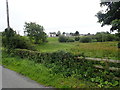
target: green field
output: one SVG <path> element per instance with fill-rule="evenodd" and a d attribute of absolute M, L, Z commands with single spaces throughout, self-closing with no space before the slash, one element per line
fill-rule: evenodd
<path fill-rule="evenodd" d="M 56 37 L 49 37 L 48 40 L 48 42 L 41 45 L 37 45 L 35 46 L 38 51 L 43 52 L 54 52 L 60 50 L 62 50 L 74 53 L 75 54 L 79 54 L 84 53 L 86 57 L 102 58 L 104 58 L 117 59 L 115 60 L 119 59 L 118 56 L 117 42 L 98 42 L 88 43 L 72 42 L 62 43 L 58 42 L 58 38 Z"/>
<path fill-rule="evenodd" d="M 60 43 L 58 42 L 58 38 L 56 37 L 52 38 L 51 36 L 49 39 L 48 37 L 48 41 L 49 42 L 38 45 L 35 46 L 38 51 L 43 52 L 52 52 L 60 50 L 68 50 L 73 47 L 74 47 L 73 43 Z"/>

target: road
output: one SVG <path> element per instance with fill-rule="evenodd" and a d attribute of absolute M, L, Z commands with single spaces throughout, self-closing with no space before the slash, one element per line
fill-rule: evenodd
<path fill-rule="evenodd" d="M 2 68 L 2 88 L 50 88 L 48 87 L 44 87 L 44 86 L 39 84 L 32 80 L 30 80 L 30 79 L 23 76 L 15 72 L 10 70 L 3 67 Z"/>

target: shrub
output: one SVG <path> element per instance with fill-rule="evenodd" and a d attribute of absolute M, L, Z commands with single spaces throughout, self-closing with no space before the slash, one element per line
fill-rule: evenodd
<path fill-rule="evenodd" d="M 114 41 L 115 39 L 115 35 L 113 34 L 107 34 L 106 37 L 106 41 Z"/>
<path fill-rule="evenodd" d="M 84 43 L 88 43 L 92 41 L 93 40 L 89 37 L 82 37 L 80 40 L 80 42 Z"/>
<path fill-rule="evenodd" d="M 11 27 L 10 29 L 6 28 L 4 32 L 2 34 L 2 42 L 3 46 L 4 46 L 9 49 L 14 48 L 14 40 L 13 40 L 16 34 L 16 33 Z"/>
<path fill-rule="evenodd" d="M 30 40 L 25 37 L 17 35 L 14 39 L 15 47 L 15 48 L 26 49 L 35 50 L 33 45 L 31 44 Z"/>
<path fill-rule="evenodd" d="M 16 35 L 15 36 L 10 38 L 8 42 L 6 38 L 7 37 L 3 37 L 3 41 L 2 39 L 3 43 L 3 46 L 9 49 L 11 48 L 12 49 L 18 48 L 23 49 L 27 49 L 34 50 L 34 46 L 32 46 L 32 45 L 29 40 L 29 39 L 26 38 L 22 36 Z"/>
<path fill-rule="evenodd" d="M 24 49 L 29 49 L 34 50 L 33 46 L 32 45 L 29 40 L 29 39 L 26 38 L 15 33 L 16 32 L 12 29 L 9 30 L 5 29 L 4 33 L 3 31 L 2 42 L 3 46 L 7 48 L 9 50 L 17 48 Z"/>
<path fill-rule="evenodd" d="M 62 35 L 63 36 L 59 36 L 58 41 L 61 42 L 67 42 L 68 38 L 69 37 L 66 37 Z"/>
<path fill-rule="evenodd" d="M 76 40 L 68 38 L 69 39 L 65 42 L 74 42 Z"/>
<path fill-rule="evenodd" d="M 61 35 L 63 36 L 59 36 L 58 41 L 61 42 L 74 42 L 75 40 L 74 39 Z"/>
<path fill-rule="evenodd" d="M 79 41 L 80 39 L 80 37 L 75 37 L 75 41 Z"/>

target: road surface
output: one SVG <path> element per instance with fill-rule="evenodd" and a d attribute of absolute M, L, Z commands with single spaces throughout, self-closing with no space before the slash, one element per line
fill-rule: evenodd
<path fill-rule="evenodd" d="M 48 87 L 44 87 L 44 86 L 39 84 L 32 80 L 30 80 L 30 79 L 23 76 L 15 72 L 10 70 L 3 67 L 2 68 L 2 88 L 50 88 Z M 0 67 L 1 69 L 1 65 Z"/>

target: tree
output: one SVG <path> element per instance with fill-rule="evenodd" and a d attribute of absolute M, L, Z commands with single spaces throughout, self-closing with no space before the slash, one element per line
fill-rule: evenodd
<path fill-rule="evenodd" d="M 76 31 L 75 34 L 75 36 L 79 36 L 79 31 Z"/>
<path fill-rule="evenodd" d="M 67 33 L 63 32 L 62 34 L 65 35 Z"/>
<path fill-rule="evenodd" d="M 13 42 L 13 38 L 16 34 L 16 33 L 11 27 L 10 29 L 6 28 L 4 32 L 2 32 L 2 42 L 3 46 L 9 49 L 15 48 L 14 47 L 13 43 L 14 44 Z"/>
<path fill-rule="evenodd" d="M 61 32 L 59 30 L 56 35 L 56 36 L 60 36 L 61 34 Z"/>
<path fill-rule="evenodd" d="M 112 41 L 116 40 L 115 39 L 115 35 L 111 34 L 108 32 L 97 32 L 95 35 L 95 39 L 99 42 Z"/>
<path fill-rule="evenodd" d="M 118 33 L 119 40 L 118 47 L 119 49 L 120 47 L 120 1 L 118 2 L 101 2 L 100 5 L 103 6 L 107 6 L 107 8 L 104 12 L 104 9 L 103 11 L 99 11 L 96 16 L 97 16 L 99 24 L 100 22 L 101 24 L 101 26 L 107 25 L 111 25 L 112 26 L 110 30 L 112 31 L 116 30 Z"/>
<path fill-rule="evenodd" d="M 89 32 L 87 35 L 91 35 Z"/>
<path fill-rule="evenodd" d="M 27 23 L 26 21 L 24 27 L 25 27 L 25 31 L 23 32 L 27 33 L 27 36 L 31 39 L 29 40 L 34 40 L 36 45 L 37 44 L 38 44 L 42 42 L 45 42 L 47 37 L 45 32 L 44 31 L 44 27 L 40 25 L 33 22 Z"/>
<path fill-rule="evenodd" d="M 99 42 L 103 42 L 107 41 L 107 36 L 108 32 L 97 32 L 95 36 L 95 39 Z"/>
<path fill-rule="evenodd" d="M 29 43 L 29 39 L 27 39 L 24 37 L 17 34 L 16 33 L 12 28 L 8 29 L 7 27 L 3 33 L 2 31 L 2 44 L 7 50 L 9 52 L 14 49 L 16 48 L 25 49 L 33 49 L 33 48 L 30 42 Z"/>
<path fill-rule="evenodd" d="M 113 34 L 107 34 L 107 36 L 106 40 L 109 41 L 114 41 L 115 39 L 115 35 Z"/>

